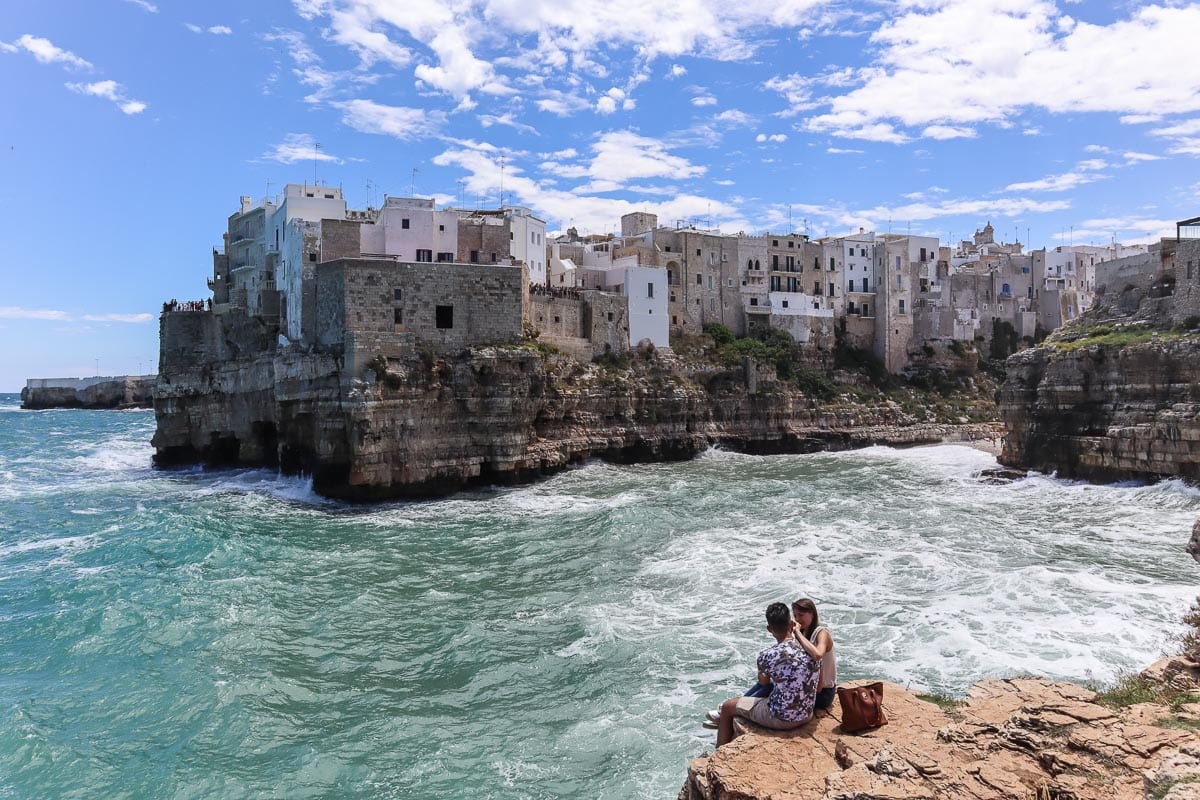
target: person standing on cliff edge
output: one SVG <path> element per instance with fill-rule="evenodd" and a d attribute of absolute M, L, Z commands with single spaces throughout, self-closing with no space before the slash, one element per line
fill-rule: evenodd
<path fill-rule="evenodd" d="M 801 726 L 812 717 L 820 672 L 819 665 L 792 636 L 791 614 L 786 604 L 776 602 L 769 605 L 766 610 L 767 627 L 777 643 L 761 651 L 757 657 L 758 679 L 760 684 L 774 683 L 774 688 L 768 697 L 738 697 L 727 700 L 721 705 L 717 728 L 717 748 L 733 739 L 733 721 L 735 716 L 741 716 L 761 726 L 778 730 L 787 730 Z"/>

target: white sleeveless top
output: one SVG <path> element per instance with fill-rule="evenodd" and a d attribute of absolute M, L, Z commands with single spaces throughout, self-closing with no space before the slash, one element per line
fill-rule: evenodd
<path fill-rule="evenodd" d="M 820 631 L 825 630 L 830 636 L 830 648 L 820 660 L 820 672 L 818 689 L 837 687 L 837 666 L 835 648 L 831 633 L 825 625 L 819 625 L 814 631 L 811 640 L 815 643 Z"/>

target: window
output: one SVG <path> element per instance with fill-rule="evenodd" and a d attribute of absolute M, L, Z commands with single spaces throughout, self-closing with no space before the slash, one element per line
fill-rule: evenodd
<path fill-rule="evenodd" d="M 439 252 L 437 255 L 437 261 L 440 263 L 452 263 L 455 259 L 455 254 L 451 252 Z"/>
<path fill-rule="evenodd" d="M 701 256 L 702 254 L 702 252 L 700 248 L 697 248 L 696 251 L 696 256 Z"/>
<path fill-rule="evenodd" d="M 813 294 L 816 295 L 820 295 L 820 281 L 814 281 L 814 285 Z"/>
<path fill-rule="evenodd" d="M 561 322 L 561 319 L 559 315 L 555 315 L 554 320 L 556 324 Z"/>
<path fill-rule="evenodd" d="M 851 279 L 848 283 L 848 291 L 852 293 L 855 291 L 855 280 Z"/>
<path fill-rule="evenodd" d="M 607 321 L 612 322 L 614 318 L 614 316 L 613 312 L 607 312 Z"/>
<path fill-rule="evenodd" d="M 335 199 L 335 196 L 332 194 L 325 194 L 324 197 L 326 199 Z"/>
<path fill-rule="evenodd" d="M 862 306 L 861 315 L 865 317 L 869 316 L 869 305 L 865 303 Z"/>
<path fill-rule="evenodd" d="M 711 273 L 708 277 L 708 289 L 711 290 L 714 288 L 714 279 Z"/>
<path fill-rule="evenodd" d="M 850 314 L 855 314 L 855 305 L 853 301 L 848 302 L 847 313 Z"/>
<path fill-rule="evenodd" d="M 868 285 L 868 279 L 864 277 L 862 280 L 862 292 L 866 293 L 869 292 Z"/>
<path fill-rule="evenodd" d="M 777 254 L 773 254 L 771 258 L 772 258 L 771 267 L 772 270 L 779 270 L 779 257 Z"/>
<path fill-rule="evenodd" d="M 400 308 L 394 308 L 394 325 L 403 325 L 403 310 Z"/>
<path fill-rule="evenodd" d="M 900 314 L 905 314 L 905 305 L 904 300 L 898 300 L 898 310 Z"/>
<path fill-rule="evenodd" d="M 835 293 L 834 287 L 834 283 L 830 282 L 827 287 L 828 291 L 828 296 L 833 297 Z"/>
<path fill-rule="evenodd" d="M 402 218 L 401 223 L 401 229 L 410 229 L 410 220 L 407 218 Z"/>
<path fill-rule="evenodd" d="M 836 268 L 835 263 L 835 259 L 834 257 L 830 257 L 829 262 L 829 268 L 830 270 L 834 270 Z"/>
<path fill-rule="evenodd" d="M 697 273 L 696 278 L 696 284 L 699 285 L 703 285 L 703 276 Z"/>
<path fill-rule="evenodd" d="M 433 262 L 433 254 L 431 250 L 427 249 L 416 249 L 416 262 Z"/>
<path fill-rule="evenodd" d="M 772 240 L 772 247 L 778 247 L 778 240 Z"/>
<path fill-rule="evenodd" d="M 758 299 L 757 297 L 754 297 L 750 298 L 750 305 L 753 306 L 757 306 L 758 304 Z"/>
<path fill-rule="evenodd" d="M 535 244 L 537 243 L 536 238 L 536 234 L 535 232 L 531 232 L 531 243 Z"/>
<path fill-rule="evenodd" d="M 647 298 L 653 299 L 654 295 L 654 284 L 651 282 L 647 282 Z"/>
<path fill-rule="evenodd" d="M 788 242 L 788 248 L 794 248 L 794 241 L 790 240 Z"/>
<path fill-rule="evenodd" d="M 514 241 L 514 235 L 512 231 L 510 231 L 510 241 Z"/>
<path fill-rule="evenodd" d="M 453 305 L 437 305 L 435 308 L 435 324 L 437 329 L 453 329 Z"/>
<path fill-rule="evenodd" d="M 711 298 L 710 299 L 710 311 L 715 311 L 715 299 Z"/>
<path fill-rule="evenodd" d="M 727 287 L 731 288 L 734 286 L 734 282 L 732 278 L 728 278 L 727 281 Z"/>
<path fill-rule="evenodd" d="M 312 262 L 316 262 L 317 260 L 318 254 L 314 252 L 310 253 L 309 254 L 309 261 Z"/>
<path fill-rule="evenodd" d="M 899 290 L 902 288 L 901 285 L 901 276 L 897 274 L 896 279 L 896 289 Z"/>
<path fill-rule="evenodd" d="M 782 303 L 782 307 L 784 308 L 788 308 L 789 306 L 789 301 L 787 300 L 783 300 Z"/>
<path fill-rule="evenodd" d="M 439 224 L 439 232 L 443 232 L 445 231 L 445 227 L 444 224 Z"/>
<path fill-rule="evenodd" d="M 814 257 L 814 270 L 819 270 L 820 268 L 820 257 L 818 256 L 819 257 Z"/>
<path fill-rule="evenodd" d="M 901 270 L 901 256 L 897 255 L 896 257 L 895 255 L 895 266 L 897 270 Z"/>
<path fill-rule="evenodd" d="M 402 289 L 396 288 L 394 291 L 394 302 L 398 303 L 402 301 Z"/>
<path fill-rule="evenodd" d="M 479 250 L 469 250 L 469 263 L 479 263 Z"/>

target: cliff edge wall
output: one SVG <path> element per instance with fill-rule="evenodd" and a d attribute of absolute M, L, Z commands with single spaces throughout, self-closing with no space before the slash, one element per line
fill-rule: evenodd
<path fill-rule="evenodd" d="M 1007 360 L 1007 378 L 999 391 L 998 406 L 1009 431 L 999 460 L 1006 465 L 1055 473 L 1062 477 L 1101 481 L 1182 477 L 1196 482 L 1200 475 L 1200 239 L 1180 243 L 1173 262 L 1162 268 L 1153 262 L 1144 274 L 1115 276 L 1113 284 L 1101 287 L 1096 306 L 1083 317 L 1051 336 L 1043 346 L 1017 353 Z"/>
<path fill-rule="evenodd" d="M 250 317 L 199 312 L 164 314 L 161 376 L 156 391 L 156 463 L 259 464 L 312 474 L 316 492 L 353 501 L 443 494 L 477 482 L 504 482 L 532 478 L 593 456 L 619 461 L 682 459 L 716 444 L 750 452 L 807 452 L 880 443 L 898 445 L 1000 437 L 996 423 L 972 424 L 920 403 L 905 405 L 881 396 L 866 402 L 846 397 L 818 401 L 751 362 L 733 368 L 689 365 L 672 356 L 647 350 L 615 365 L 586 363 L 536 347 L 511 345 L 476 348 L 443 358 L 417 345 L 369 359 L 337 350 L 305 352 L 275 347 L 272 337 Z M 995 409 L 983 401 L 978 418 L 990 418 Z"/>

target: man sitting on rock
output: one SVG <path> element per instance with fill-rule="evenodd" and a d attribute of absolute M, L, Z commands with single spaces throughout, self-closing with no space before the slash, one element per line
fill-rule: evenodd
<path fill-rule="evenodd" d="M 767 627 L 776 640 L 776 644 L 761 651 L 757 659 L 759 684 L 773 683 L 774 687 L 767 698 L 743 697 L 730 699 L 721 704 L 718 722 L 717 747 L 721 746 L 733 739 L 733 721 L 735 716 L 741 716 L 761 726 L 778 730 L 793 729 L 806 723 L 812 716 L 819 677 L 819 662 L 813 660 L 791 636 L 791 615 L 786 604 L 777 602 L 769 605 L 766 610 Z"/>

